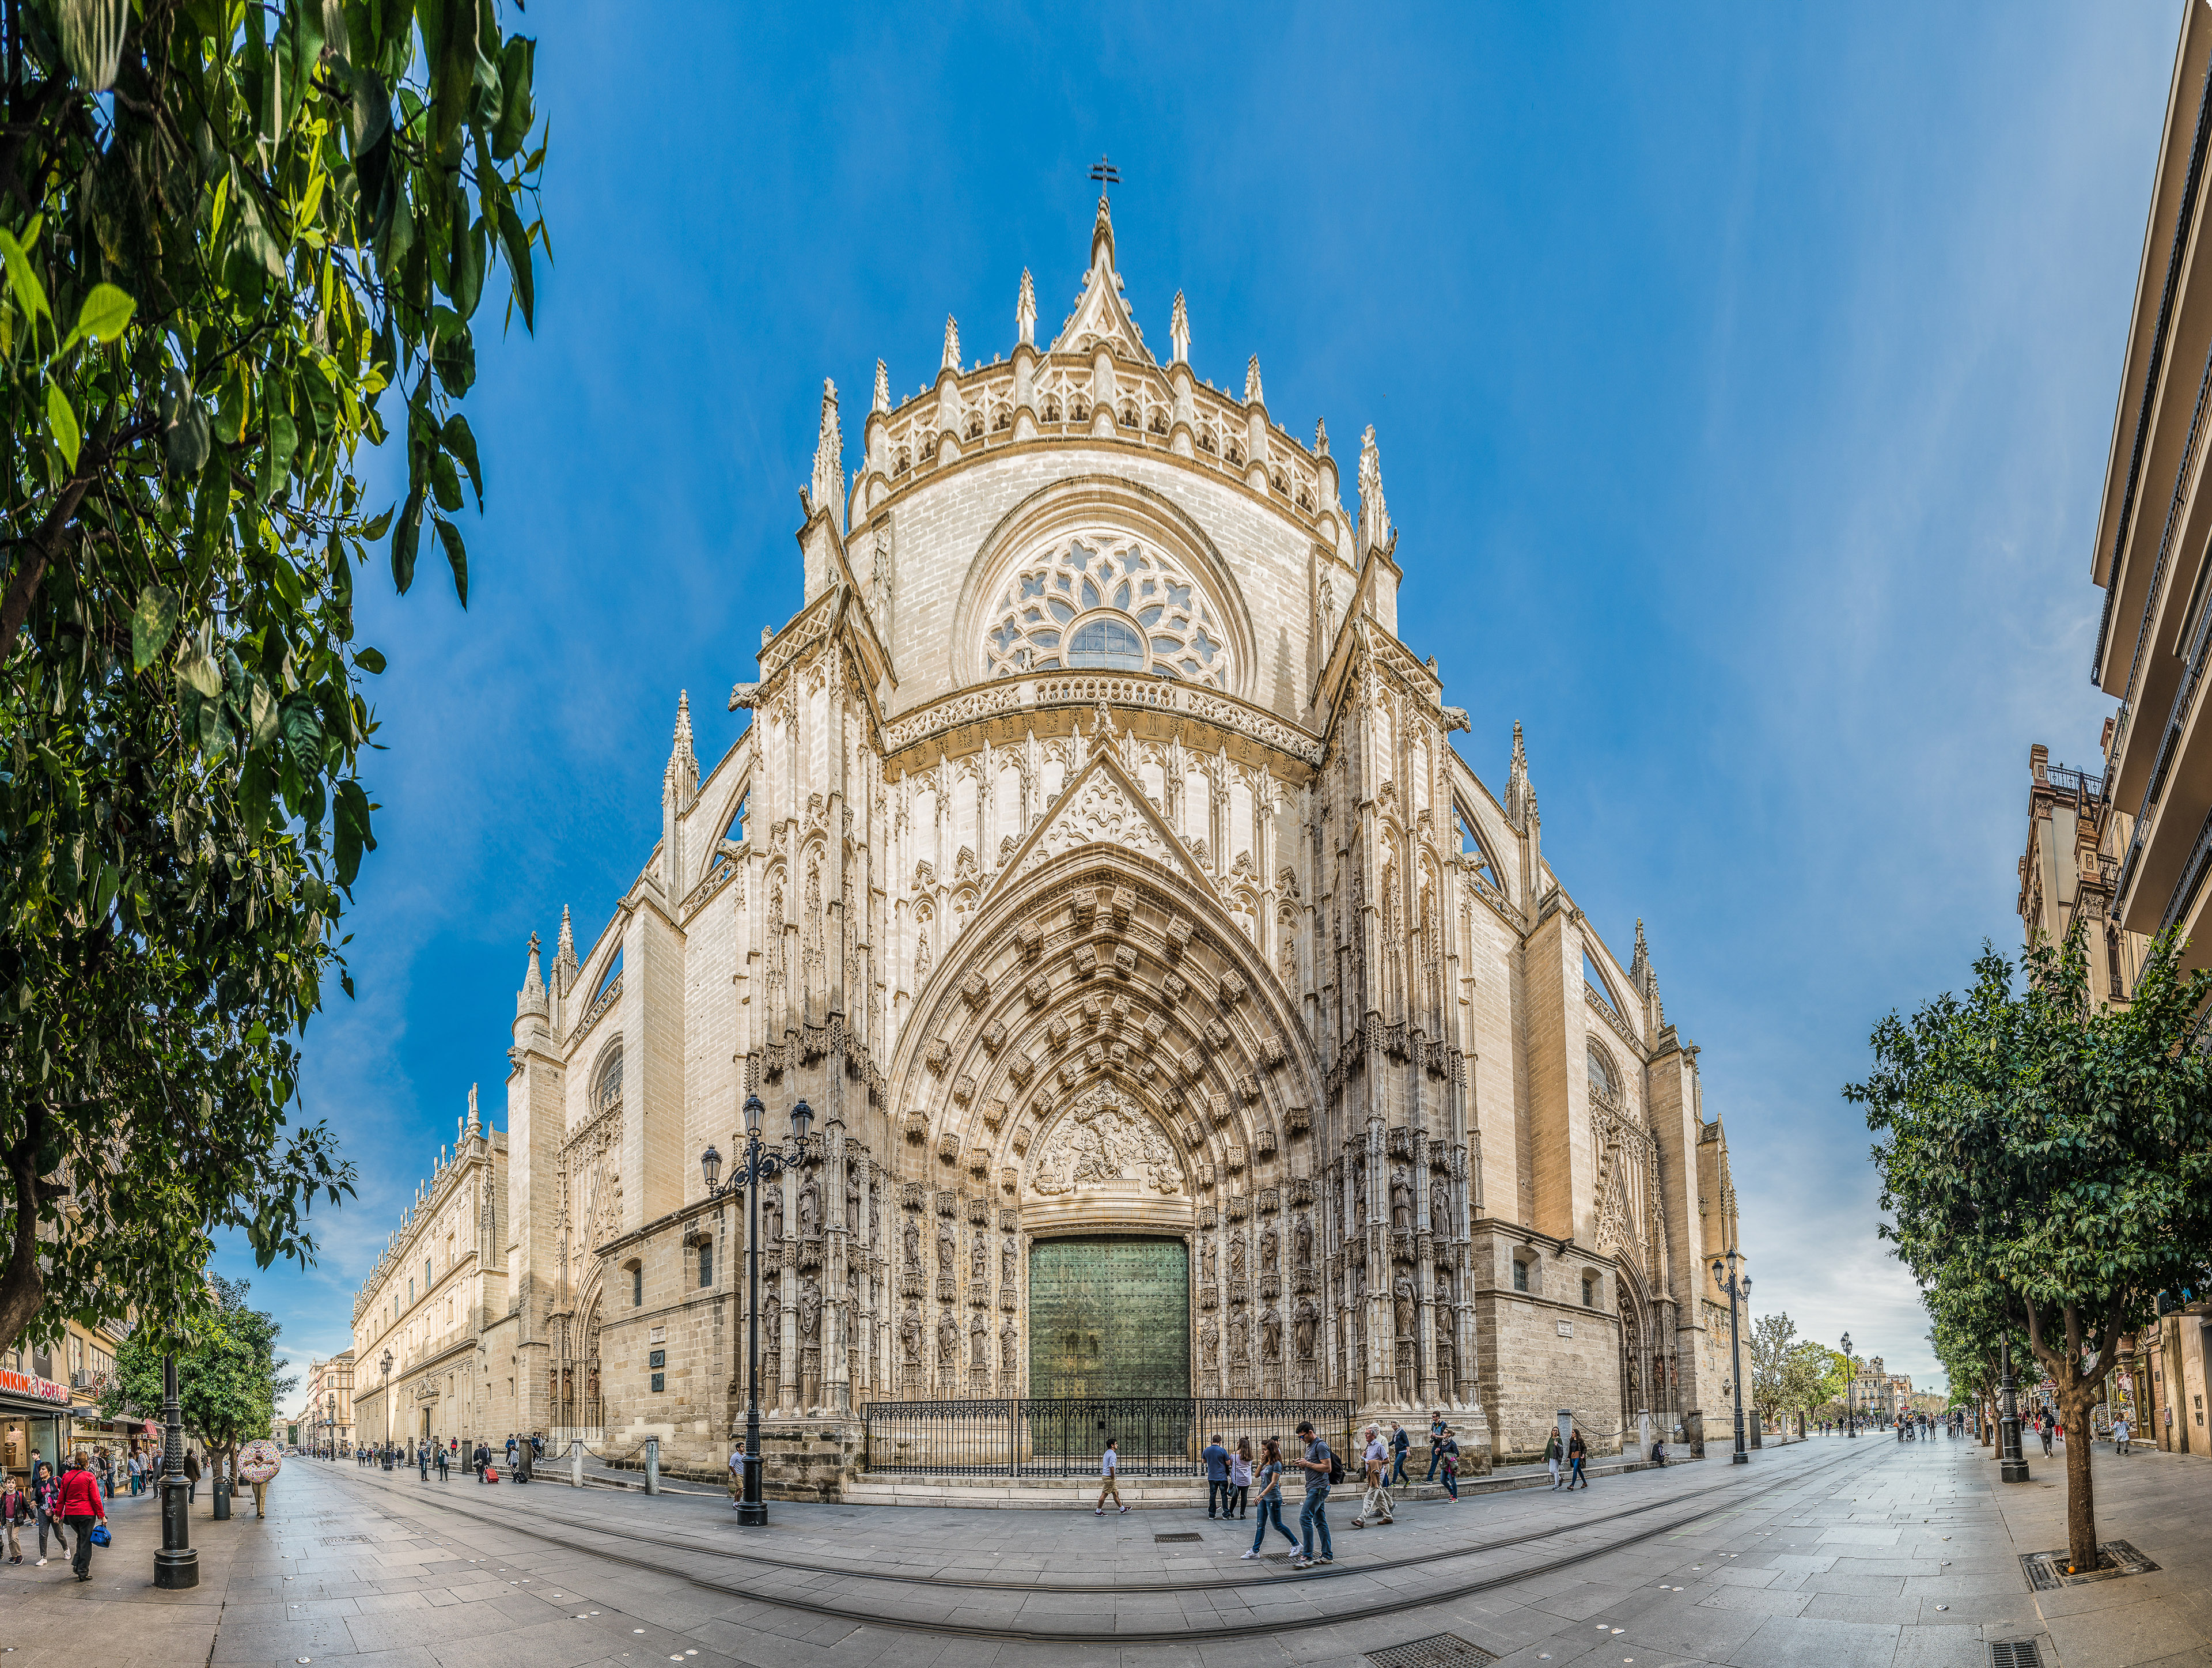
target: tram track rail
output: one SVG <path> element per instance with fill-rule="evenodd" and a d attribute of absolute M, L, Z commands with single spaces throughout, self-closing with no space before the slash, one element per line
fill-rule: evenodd
<path fill-rule="evenodd" d="M 1050 1584 L 907 1574 L 774 1557 L 759 1552 L 662 1538 L 664 1553 L 705 1555 L 771 1568 L 948 1592 L 1018 1592 L 1042 1595 L 1109 1596 L 1264 1589 L 1436 1564 L 1538 1543 L 1692 1501 L 1711 1501 L 1600 1543 L 1569 1548 L 1545 1561 L 1400 1595 L 1404 1604 L 1427 1604 L 1456 1600 L 1584 1564 L 1851 1466 L 1853 1476 L 1873 1470 L 1893 1457 L 1886 1451 L 1870 1458 L 1851 1454 L 1762 1482 L 1735 1478 L 1687 1495 L 1488 1542 L 1444 1548 L 1376 1562 L 1227 1579 Z M 1099 1626 L 1048 1628 L 961 1622 L 939 1618 L 897 1616 L 854 1603 L 842 1604 L 713 1576 L 562 1534 L 518 1517 L 486 1513 L 434 1498 L 418 1503 L 431 1511 L 508 1531 L 565 1552 L 680 1580 L 695 1587 L 754 1603 L 866 1627 L 1024 1644 L 1164 1644 L 1310 1630 L 1352 1619 L 1358 1612 L 1246 1619 L 1152 1629 L 1121 1628 L 1111 1613 L 1098 1617 Z M 428 1535 L 430 1527 L 408 1512 L 388 1508 L 378 1501 L 379 1515 Z"/>

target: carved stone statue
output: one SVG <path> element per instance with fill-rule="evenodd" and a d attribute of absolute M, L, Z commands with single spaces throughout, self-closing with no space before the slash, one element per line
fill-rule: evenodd
<path fill-rule="evenodd" d="M 1216 1281 L 1216 1268 L 1214 1244 L 1212 1236 L 1203 1236 L 1200 1242 L 1200 1282 L 1210 1287 Z"/>
<path fill-rule="evenodd" d="M 903 1361 L 908 1367 L 919 1367 L 922 1338 L 922 1329 L 918 1303 L 908 1301 L 900 1325 L 901 1352 Z"/>
<path fill-rule="evenodd" d="M 1270 1224 L 1262 1229 L 1260 1243 L 1260 1268 L 1263 1275 L 1277 1271 L 1279 1241 L 1275 1228 Z"/>
<path fill-rule="evenodd" d="M 950 1222 L 940 1220 L 937 1238 L 937 1261 L 940 1271 L 948 1272 L 954 1267 L 956 1251 L 954 1233 Z"/>
<path fill-rule="evenodd" d="M 1211 1367 L 1218 1358 L 1220 1337 L 1218 1326 L 1210 1313 L 1204 1320 L 1200 1330 L 1201 1359 Z"/>
<path fill-rule="evenodd" d="M 905 1225 L 903 1232 L 904 1262 L 908 1269 L 918 1273 L 921 1269 L 920 1248 L 921 1236 L 918 1225 L 910 1218 Z"/>
<path fill-rule="evenodd" d="M 1240 1311 L 1232 1317 L 1229 1329 L 1230 1348 L 1230 1363 L 1233 1367 L 1244 1365 L 1249 1361 L 1249 1324 L 1243 1313 Z"/>
<path fill-rule="evenodd" d="M 1016 1379 L 1018 1333 L 1014 1322 L 1010 1318 L 1003 1324 L 1000 1336 L 1001 1391 L 1011 1392 Z"/>
<path fill-rule="evenodd" d="M 939 1363 L 940 1369 L 949 1372 L 957 1369 L 959 1339 L 958 1329 L 951 1311 L 943 1313 L 938 1330 Z"/>
<path fill-rule="evenodd" d="M 843 1224 L 848 1230 L 859 1227 L 861 1216 L 861 1191 L 858 1180 L 848 1176 L 845 1196 L 845 1207 Z"/>
<path fill-rule="evenodd" d="M 1413 1229 L 1414 1203 L 1413 1192 L 1404 1169 L 1401 1167 L 1394 1175 L 1390 1190 L 1392 1226 L 1395 1232 L 1409 1233 Z"/>
<path fill-rule="evenodd" d="M 799 1328 L 802 1340 L 810 1343 L 815 1339 L 819 1321 L 822 1301 L 819 1282 L 815 1276 L 809 1275 L 802 1282 L 799 1302 Z"/>
<path fill-rule="evenodd" d="M 1016 1239 L 1010 1235 L 1004 1239 L 1001 1256 L 1001 1284 L 1010 1288 L 1016 1284 L 1018 1276 L 1018 1246 Z"/>
<path fill-rule="evenodd" d="M 1295 1268 L 1299 1274 L 1310 1274 L 1312 1269 L 1313 1250 L 1312 1231 L 1308 1217 L 1302 1214 L 1297 1219 L 1295 1229 Z"/>
<path fill-rule="evenodd" d="M 1431 1231 L 1438 1236 L 1453 1238 L 1456 1232 L 1456 1225 L 1451 1218 L 1449 1184 L 1441 1179 L 1432 1184 L 1431 1204 Z"/>
<path fill-rule="evenodd" d="M 988 1327 L 983 1314 L 979 1311 L 972 1313 L 969 1329 L 970 1337 L 970 1363 L 976 1371 L 986 1373 L 989 1371 L 991 1354 Z"/>
<path fill-rule="evenodd" d="M 1315 1358 L 1317 1328 L 1320 1318 L 1318 1308 L 1310 1297 L 1300 1299 L 1294 1318 L 1295 1345 L 1297 1359 L 1302 1361 L 1312 1361 Z"/>
<path fill-rule="evenodd" d="M 777 1364 L 764 1370 L 764 1376 L 773 1379 L 780 1378 L 781 1305 L 779 1294 L 770 1290 L 763 1297 L 761 1307 L 762 1346 L 764 1361 Z"/>
<path fill-rule="evenodd" d="M 799 1234 L 802 1239 L 812 1238 L 819 1226 L 820 1209 L 818 1189 L 815 1179 L 809 1176 L 799 1190 L 797 1203 L 797 1215 Z"/>
<path fill-rule="evenodd" d="M 763 1186 L 760 1205 L 762 1243 L 766 1248 L 779 1245 L 782 1238 L 783 1215 L 782 1191 L 780 1185 L 770 1184 Z"/>
<path fill-rule="evenodd" d="M 1271 1307 L 1263 1312 L 1261 1321 L 1261 1358 L 1264 1364 L 1272 1364 L 1279 1361 L 1280 1348 L 1281 1321 L 1276 1311 Z"/>
<path fill-rule="evenodd" d="M 1453 1344 L 1448 1331 L 1440 1327 L 1436 1339 L 1434 1354 L 1437 1366 L 1437 1374 L 1440 1392 L 1449 1398 L 1457 1400 Z"/>
<path fill-rule="evenodd" d="M 1237 1232 L 1231 1234 L 1229 1239 L 1230 1267 L 1230 1278 L 1233 1286 L 1242 1286 L 1246 1272 L 1246 1243 L 1243 1233 Z"/>
<path fill-rule="evenodd" d="M 1396 1336 L 1404 1338 L 1413 1336 L 1415 1306 L 1415 1290 L 1410 1276 L 1401 1274 L 1396 1279 L 1394 1288 L 1394 1305 Z"/>
<path fill-rule="evenodd" d="M 990 1271 L 990 1258 L 988 1238 L 980 1233 L 975 1236 L 971 1247 L 971 1280 L 977 1284 L 988 1283 Z"/>

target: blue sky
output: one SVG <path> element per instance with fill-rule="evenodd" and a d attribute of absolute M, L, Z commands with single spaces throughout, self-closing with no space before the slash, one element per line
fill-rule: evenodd
<path fill-rule="evenodd" d="M 1341 452 L 1374 423 L 1406 575 L 1401 623 L 1473 717 L 1468 758 L 1501 792 L 1513 721 L 1525 723 L 1549 861 L 1623 957 L 1643 916 L 1670 1015 L 1701 1048 L 1708 1107 L 1727 1118 L 1759 1301 L 1919 1375 L 1933 1368 L 1912 1288 L 1878 1245 L 1868 1133 L 1837 1088 L 1863 1071 L 1874 1020 L 1957 983 L 1984 936 L 2011 946 L 2028 745 L 2091 766 L 2106 702 L 2090 687 L 2090 545 L 2180 7 L 1110 7 L 880 9 L 539 4 L 532 5 L 556 268 L 540 279 L 538 336 L 483 344 L 470 412 L 489 476 L 465 614 L 428 563 L 410 597 L 365 585 L 362 630 L 387 654 L 371 788 L 385 806 L 349 925 L 356 983 L 307 1032 L 307 1110 L 337 1124 L 362 1172 L 359 1201 L 325 1217 L 315 1269 L 257 1272 L 234 1245 L 219 1266 L 250 1275 L 300 1360 L 346 1346 L 351 1293 L 477 1082 L 503 1117 L 505 1050 L 528 934 L 552 935 L 565 901 L 588 942 L 651 849 L 677 691 L 690 690 L 703 761 L 738 734 L 721 698 L 799 599 L 794 533 L 823 375 L 847 391 L 848 456 L 878 356 L 902 394 L 933 375 L 948 311 L 971 358 L 1010 348 L 1019 271 L 1032 268 L 1048 326 L 1079 285 L 1102 150 L 1123 170 L 1114 211 L 1128 296 L 1152 340 L 1185 290 L 1199 374 L 1232 387 L 1257 352 L 1273 416 L 1297 434 L 1324 416 Z"/>

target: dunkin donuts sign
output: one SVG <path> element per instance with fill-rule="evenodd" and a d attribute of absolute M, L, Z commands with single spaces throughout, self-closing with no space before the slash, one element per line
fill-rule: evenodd
<path fill-rule="evenodd" d="M 0 1394 L 6 1394 L 66 1406 L 70 1399 L 70 1392 L 66 1385 L 33 1375 L 12 1370 L 0 1369 Z"/>

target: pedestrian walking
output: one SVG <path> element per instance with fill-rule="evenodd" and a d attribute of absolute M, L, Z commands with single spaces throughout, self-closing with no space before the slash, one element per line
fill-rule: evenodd
<path fill-rule="evenodd" d="M 62 1519 L 76 1537 L 71 1566 L 79 1582 L 89 1582 L 94 1525 L 106 1525 L 104 1503 L 97 1477 L 88 1466 L 78 1460 L 61 1478 L 59 1502 Z"/>
<path fill-rule="evenodd" d="M 507 1470 L 511 1476 L 514 1470 L 516 1463 L 517 1444 L 516 1438 L 511 1433 L 506 1440 L 505 1452 Z"/>
<path fill-rule="evenodd" d="M 1565 1450 L 1555 1428 L 1547 1440 L 1543 1457 L 1550 1475 L 1552 1491 L 1557 1491 L 1560 1486 L 1560 1470 Z"/>
<path fill-rule="evenodd" d="M 1406 1465 L 1410 1446 L 1410 1438 L 1399 1421 L 1392 1421 L 1389 1445 L 1394 1458 L 1389 1484 L 1394 1488 L 1407 1482 Z"/>
<path fill-rule="evenodd" d="M 201 1468 L 196 1452 L 187 1447 L 185 1455 L 184 1468 L 187 1483 L 187 1506 L 196 1503 L 197 1483 L 201 1475 Z"/>
<path fill-rule="evenodd" d="M 1260 1557 L 1269 1521 L 1291 1543 L 1295 1553 L 1301 1543 L 1284 1525 L 1282 1518 L 1283 1496 L 1281 1484 L 1285 1468 L 1279 1442 L 1273 1437 L 1264 1439 L 1259 1469 L 1258 1519 L 1253 1547 L 1240 1556 L 1246 1560 Z"/>
<path fill-rule="evenodd" d="M 1118 1467 L 1117 1439 L 1109 1437 L 1104 1445 L 1100 1461 L 1101 1489 L 1094 1515 L 1103 1515 L 1107 1499 L 1110 1495 L 1121 1513 L 1126 1513 L 1129 1508 L 1121 1502 L 1118 1491 L 1117 1476 Z"/>
<path fill-rule="evenodd" d="M 1393 1520 L 1394 1503 L 1385 1480 L 1389 1454 L 1377 1426 L 1370 1425 L 1365 1430 L 1366 1445 L 1363 1455 L 1363 1474 L 1365 1485 L 1361 1512 L 1352 1521 L 1351 1526 L 1357 1531 L 1370 1521 L 1386 1525 Z"/>
<path fill-rule="evenodd" d="M 1448 1428 L 1440 1412 L 1432 1415 L 1430 1439 L 1431 1455 L 1425 1482 L 1435 1480 L 1440 1466 L 1444 1438 Z"/>
<path fill-rule="evenodd" d="M 1460 1452 L 1452 1430 L 1448 1426 L 1443 1431 L 1437 1454 L 1441 1465 L 1443 1485 L 1449 1498 L 1455 1503 L 1460 1500 L 1457 1481 L 1460 1460 Z"/>
<path fill-rule="evenodd" d="M 732 1510 L 738 1509 L 742 1503 L 746 1457 L 742 1443 L 734 1444 L 727 1461 L 728 1480 Z"/>
<path fill-rule="evenodd" d="M 436 1466 L 441 1483 L 448 1482 L 451 1452 L 448 1445 L 441 1443 L 437 1446 L 435 1457 Z"/>
<path fill-rule="evenodd" d="M 1587 1457 L 1586 1445 L 1577 1426 L 1571 1430 L 1566 1452 L 1571 1467 L 1571 1476 L 1568 1486 L 1570 1490 L 1577 1486 L 1586 1489 L 1589 1486 L 1584 1469 Z"/>
<path fill-rule="evenodd" d="M 2047 1415 L 2039 1418 L 2037 1422 L 2043 1453 L 2047 1458 L 2051 1456 L 2053 1449 L 2053 1438 L 2052 1421 Z"/>
<path fill-rule="evenodd" d="M 429 1446 L 425 1445 L 418 1450 L 417 1457 L 419 1464 L 420 1481 L 427 1484 L 432 1458 Z"/>
<path fill-rule="evenodd" d="M 1229 1462 L 1229 1482 L 1233 1495 L 1234 1515 L 1240 1519 L 1246 1517 L 1254 1465 L 1253 1453 L 1249 1436 L 1241 1436 L 1236 1452 Z M 1231 1515 L 1230 1511 L 1224 1510 L 1224 1517 Z"/>
<path fill-rule="evenodd" d="M 43 1566 L 48 1561 L 47 1545 L 50 1532 L 58 1551 L 67 1551 L 68 1545 L 59 1511 L 59 1479 L 52 1464 L 41 1458 L 33 1463 L 30 1493 L 39 1533 L 39 1554 L 36 1565 Z"/>
<path fill-rule="evenodd" d="M 491 1453 L 487 1446 L 480 1439 L 472 1453 L 472 1464 L 481 1485 L 487 1481 L 487 1473 L 491 1462 Z"/>
<path fill-rule="evenodd" d="M 2114 1419 L 2112 1427 L 2116 1454 L 2124 1456 L 2127 1453 L 2131 1434 L 2130 1420 L 2123 1414 Z"/>
<path fill-rule="evenodd" d="M 23 1562 L 20 1531 L 33 1523 L 35 1516 L 29 1495 L 10 1476 L 0 1488 L 0 1548 L 3 1548 L 6 1559 L 10 1564 L 20 1565 Z"/>
<path fill-rule="evenodd" d="M 1223 1446 L 1221 1434 L 1216 1434 L 1200 1455 L 1206 1466 L 1208 1483 L 1207 1516 L 1210 1520 L 1216 1517 L 1218 1504 L 1222 1516 L 1227 1516 L 1231 1491 L 1229 1480 L 1229 1452 Z"/>
<path fill-rule="evenodd" d="M 1340 1477 L 1340 1461 L 1317 1435 L 1311 1421 L 1301 1421 L 1296 1430 L 1303 1446 L 1301 1458 L 1296 1462 L 1305 1475 L 1304 1499 L 1301 1514 L 1301 1552 L 1293 1562 L 1293 1568 L 1307 1568 L 1316 1563 L 1333 1563 L 1333 1549 L 1325 1513 L 1326 1502 L 1334 1482 Z M 1318 1558 L 1314 1552 L 1317 1537 L 1320 1551 Z"/>

